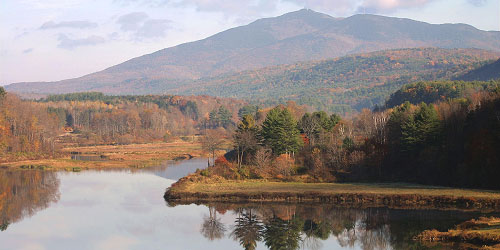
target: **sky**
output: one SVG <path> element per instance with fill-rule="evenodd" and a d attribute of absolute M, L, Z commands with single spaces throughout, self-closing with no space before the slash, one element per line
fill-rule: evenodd
<path fill-rule="evenodd" d="M 482 30 L 500 30 L 500 0 L 494 0 L 0 0 L 0 86 L 16 82 L 39 81 L 54 81 L 77 77 L 96 72 L 138 56 L 183 43 L 202 39 L 230 28 L 247 24 L 259 18 L 276 16 L 304 8 L 308 8 L 337 17 L 345 17 L 365 13 L 407 18 L 436 24 L 445 23 L 466 23 Z"/>

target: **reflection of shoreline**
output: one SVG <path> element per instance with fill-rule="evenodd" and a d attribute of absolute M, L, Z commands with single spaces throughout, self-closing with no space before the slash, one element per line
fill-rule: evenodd
<path fill-rule="evenodd" d="M 0 170 L 0 230 L 5 231 L 11 223 L 15 223 L 26 217 L 32 216 L 39 211 L 46 209 L 52 203 L 58 202 L 59 198 L 59 186 L 60 182 L 55 171 L 16 171 Z"/>
<path fill-rule="evenodd" d="M 396 210 L 384 208 L 371 208 L 365 209 L 341 208 L 330 205 L 248 204 L 213 203 L 208 205 L 209 215 L 205 216 L 201 226 L 201 234 L 210 241 L 226 237 L 231 238 L 240 243 L 243 249 L 255 249 L 259 241 L 264 244 L 270 249 L 297 249 L 301 247 L 309 249 L 320 249 L 323 241 L 333 237 L 341 247 L 347 247 L 352 248 L 359 245 L 362 249 L 401 249 L 418 248 L 422 246 L 420 242 L 410 240 L 421 231 L 430 228 L 446 228 L 461 220 L 478 216 L 478 213 L 432 210 Z M 225 224 L 221 222 L 220 217 L 228 212 L 237 216 L 232 224 Z"/>

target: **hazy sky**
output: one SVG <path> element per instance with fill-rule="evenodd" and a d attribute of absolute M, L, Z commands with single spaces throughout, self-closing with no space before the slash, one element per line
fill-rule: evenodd
<path fill-rule="evenodd" d="M 432 23 L 466 23 L 483 30 L 500 30 L 500 0 L 494 0 L 1 0 L 0 5 L 0 85 L 23 81 L 50 81 L 71 78 L 98 71 L 132 58 L 182 43 L 201 39 L 232 27 L 246 24 L 258 18 L 276 16 L 305 7 L 334 16 L 343 17 L 359 13 L 367 13 L 409 18 Z"/>

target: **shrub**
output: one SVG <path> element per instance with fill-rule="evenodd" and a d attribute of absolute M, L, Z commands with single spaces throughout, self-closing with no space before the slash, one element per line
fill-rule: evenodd
<path fill-rule="evenodd" d="M 208 169 L 203 169 L 205 170 L 201 170 L 200 173 L 201 176 L 208 177 L 210 176 L 210 173 Z"/>

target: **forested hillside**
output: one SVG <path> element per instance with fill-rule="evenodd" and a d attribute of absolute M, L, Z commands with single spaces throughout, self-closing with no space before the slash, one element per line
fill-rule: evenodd
<path fill-rule="evenodd" d="M 457 79 L 461 80 L 470 81 L 484 81 L 500 79 L 500 60 L 491 63 L 487 63 L 480 67 L 467 73 L 464 75 L 457 78 Z"/>
<path fill-rule="evenodd" d="M 168 48 L 130 60 L 101 71 L 78 78 L 48 83 L 20 83 L 7 86 L 7 90 L 19 93 L 23 92 L 46 93 L 62 93 L 96 91 L 111 94 L 164 94 L 162 91 L 182 86 L 192 80 L 276 65 L 291 64 L 304 61 L 330 59 L 355 54 L 391 49 L 431 47 L 444 48 L 476 48 L 500 52 L 500 32 L 479 30 L 471 26 L 463 24 L 430 24 L 409 19 L 360 14 L 345 18 L 336 18 L 310 10 L 305 9 L 277 17 L 261 19 L 244 26 L 236 27 L 219 33 L 205 39 Z"/>
<path fill-rule="evenodd" d="M 383 51 L 344 57 L 330 60 L 277 66 L 207 79 L 203 79 L 181 87 L 164 91 L 173 91 L 179 94 L 204 94 L 244 99 L 253 102 L 268 105 L 273 105 L 291 100 L 295 101 L 299 104 L 307 105 L 319 110 L 324 110 L 342 114 L 365 108 L 371 108 L 376 104 L 383 104 L 390 95 L 405 84 L 417 81 L 424 81 L 442 79 L 451 79 L 461 75 L 479 66 L 481 61 L 497 59 L 500 54 L 487 51 L 472 49 L 449 49 L 421 48 Z"/>
<path fill-rule="evenodd" d="M 409 101 L 412 104 L 419 104 L 423 102 L 428 104 L 442 101 L 446 101 L 459 98 L 465 101 L 477 93 L 494 91 L 500 87 L 500 80 L 496 81 L 490 81 L 486 82 L 480 81 L 441 81 L 421 82 L 413 83 L 405 85 L 390 96 L 390 98 L 386 101 L 385 106 L 387 108 L 391 108 L 402 104 Z"/>

